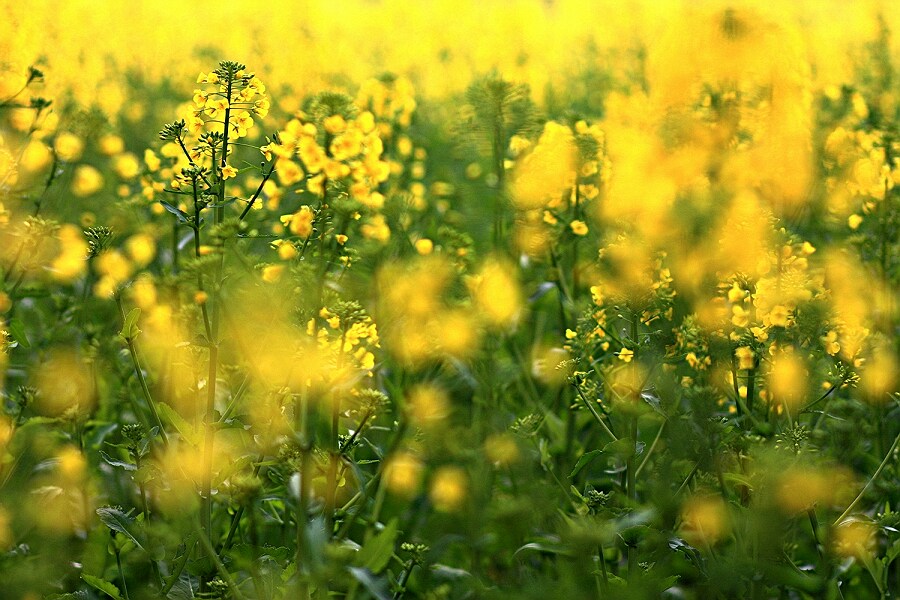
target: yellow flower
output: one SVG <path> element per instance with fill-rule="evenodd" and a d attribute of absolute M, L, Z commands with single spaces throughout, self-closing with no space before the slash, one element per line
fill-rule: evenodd
<path fill-rule="evenodd" d="M 487 321 L 496 326 L 510 326 L 515 323 L 522 308 L 521 290 L 515 276 L 515 270 L 508 265 L 495 259 L 489 259 L 481 268 L 479 272 L 468 280 L 468 285 L 476 306 L 481 314 Z"/>
<path fill-rule="evenodd" d="M 754 352 L 748 347 L 744 346 L 736 349 L 735 351 L 735 355 L 738 360 L 738 368 L 744 370 L 755 368 Z"/>
<path fill-rule="evenodd" d="M 436 509 L 442 512 L 451 512 L 460 509 L 468 493 L 468 479 L 465 473 L 460 467 L 449 466 L 438 468 L 430 487 L 429 496 Z"/>
<path fill-rule="evenodd" d="M 104 182 L 103 177 L 99 170 L 89 165 L 80 165 L 75 169 L 72 190 L 73 194 L 79 197 L 85 197 L 94 194 L 103 188 Z"/>
<path fill-rule="evenodd" d="M 125 243 L 126 250 L 131 259 L 140 266 L 145 266 L 151 262 L 156 254 L 156 241 L 151 235 L 144 233 L 139 233 L 130 237 Z"/>
<path fill-rule="evenodd" d="M 304 205 L 295 213 L 289 216 L 289 228 L 292 233 L 303 238 L 308 238 L 311 234 L 313 229 L 312 224 L 314 218 L 314 214 L 308 205 Z"/>
<path fill-rule="evenodd" d="M 737 283 L 734 283 L 732 287 L 728 292 L 728 298 L 729 302 L 735 304 L 742 301 L 747 295 L 747 292 L 740 287 Z"/>
<path fill-rule="evenodd" d="M 431 239 L 425 238 L 421 238 L 415 242 L 415 248 L 419 255 L 427 255 L 432 253 L 434 245 Z"/>
<path fill-rule="evenodd" d="M 208 99 L 208 92 L 201 89 L 195 89 L 193 96 L 193 101 L 196 108 L 200 109 L 204 108 L 206 103 Z"/>
<path fill-rule="evenodd" d="M 63 132 L 58 135 L 55 141 L 54 146 L 59 159 L 68 162 L 74 161 L 81 157 L 84 147 L 84 143 L 80 137 L 68 132 Z"/>
<path fill-rule="evenodd" d="M 226 99 L 219 97 L 208 98 L 205 105 L 205 113 L 212 119 L 216 119 L 224 117 L 225 112 L 229 105 L 228 101 Z"/>
<path fill-rule="evenodd" d="M 775 305 L 771 310 L 768 316 L 769 321 L 772 325 L 786 327 L 789 325 L 789 318 L 790 314 L 787 308 L 782 305 Z"/>
<path fill-rule="evenodd" d="M 124 151 L 124 141 L 120 136 L 113 134 L 104 134 L 99 141 L 100 152 L 107 156 L 113 156 Z"/>
<path fill-rule="evenodd" d="M 116 157 L 113 164 L 113 169 L 120 178 L 125 179 L 134 179 L 140 172 L 140 163 L 137 157 L 131 153 L 124 153 Z"/>
<path fill-rule="evenodd" d="M 821 338 L 824 347 L 827 354 L 834 356 L 839 352 L 841 347 L 838 341 L 838 336 L 837 332 L 830 330 L 825 336 Z"/>
<path fill-rule="evenodd" d="M 336 134 L 342 132 L 347 126 L 346 122 L 342 116 L 338 115 L 333 115 L 328 117 L 324 120 L 323 125 L 326 131 L 331 134 Z"/>
<path fill-rule="evenodd" d="M 150 172 L 155 172 L 159 169 L 161 165 L 161 161 L 159 157 L 150 149 L 146 149 L 144 153 L 144 162 Z"/>
<path fill-rule="evenodd" d="M 380 242 L 385 243 L 390 239 L 391 231 L 384 216 L 379 214 L 374 216 L 366 223 L 361 226 L 360 230 L 364 238 Z"/>
<path fill-rule="evenodd" d="M 863 220 L 863 217 L 857 214 L 851 214 L 848 218 L 848 225 L 851 230 L 855 230 L 859 227 Z"/>
<path fill-rule="evenodd" d="M 734 326 L 743 328 L 748 326 L 750 322 L 750 317 L 749 312 L 745 310 L 739 305 L 735 305 L 731 307 L 733 315 L 731 320 Z"/>
<path fill-rule="evenodd" d="M 750 328 L 750 330 L 754 336 L 757 341 L 762 342 L 766 341 L 768 338 L 768 334 L 765 328 L 756 326 Z"/>
<path fill-rule="evenodd" d="M 246 136 L 249 129 L 253 127 L 254 123 L 249 111 L 243 110 L 232 116 L 230 122 L 230 126 L 232 131 L 238 138 Z"/>
<path fill-rule="evenodd" d="M 233 166 L 227 165 L 221 169 L 222 179 L 228 179 L 233 178 L 237 175 L 238 171 Z"/>
<path fill-rule="evenodd" d="M 401 496 L 410 497 L 416 492 L 420 484 L 424 466 L 416 456 L 409 452 L 402 451 L 388 458 L 384 471 L 384 481 L 388 491 Z"/>
<path fill-rule="evenodd" d="M 570 223 L 570 227 L 572 231 L 575 235 L 582 236 L 586 235 L 588 232 L 588 227 L 583 221 L 579 220 L 575 220 Z"/>
<path fill-rule="evenodd" d="M 626 363 L 630 363 L 634 357 L 634 351 L 628 348 L 623 348 L 617 355 L 619 359 Z"/>
<path fill-rule="evenodd" d="M 284 265 L 269 265 L 263 268 L 262 277 L 263 281 L 269 283 L 273 283 L 279 280 L 281 277 L 285 268 Z"/>
<path fill-rule="evenodd" d="M 692 368 L 696 369 L 696 368 L 702 364 L 694 352 L 688 352 L 685 357 L 686 360 Z"/>

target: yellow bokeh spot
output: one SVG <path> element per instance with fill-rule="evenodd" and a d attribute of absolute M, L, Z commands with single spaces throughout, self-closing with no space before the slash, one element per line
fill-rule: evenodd
<path fill-rule="evenodd" d="M 454 466 L 445 466 L 438 469 L 433 476 L 429 490 L 429 498 L 437 510 L 444 512 L 453 512 L 459 510 L 463 505 L 468 494 L 468 477 L 462 468 Z"/>

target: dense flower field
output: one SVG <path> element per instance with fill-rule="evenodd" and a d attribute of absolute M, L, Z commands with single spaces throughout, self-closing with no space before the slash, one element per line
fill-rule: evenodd
<path fill-rule="evenodd" d="M 307 0 L 300 2 L 72 2 L 0 0 L 0 491 L 0 598 L 29 600 L 479 598 L 887 599 L 900 596 L 900 412 L 897 293 L 900 280 L 900 13 L 888 2 L 681 2 Z"/>

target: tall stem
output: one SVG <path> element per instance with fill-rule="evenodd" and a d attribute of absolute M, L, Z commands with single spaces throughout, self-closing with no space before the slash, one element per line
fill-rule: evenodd
<path fill-rule="evenodd" d="M 636 478 L 637 468 L 635 464 L 638 434 L 638 426 L 637 407 L 641 397 L 641 390 L 636 387 L 632 393 L 632 413 L 629 417 L 629 437 L 632 445 L 626 463 L 626 493 L 629 503 L 633 508 L 637 503 Z M 632 310 L 631 331 L 631 342 L 634 347 L 632 360 L 636 362 L 639 354 L 638 327 L 640 317 L 636 310 Z M 637 558 L 636 547 L 632 542 L 628 542 L 627 549 L 627 567 L 629 576 L 633 576 L 637 567 Z"/>
<path fill-rule="evenodd" d="M 220 563 L 214 549 L 211 529 L 212 519 L 211 484 L 213 466 L 214 436 L 213 418 L 216 397 L 219 344 L 219 298 L 225 249 L 221 250 L 212 291 L 209 301 L 211 305 L 209 325 L 209 365 L 207 383 L 207 400 L 204 418 L 205 438 L 203 452 L 204 462 L 201 501 L 201 542 L 211 560 L 219 566 Z M 227 163 L 231 103 L 234 74 L 230 66 L 228 67 L 226 98 L 228 104 L 226 108 L 223 126 L 223 142 L 220 166 L 224 168 Z M 220 171 L 217 183 L 219 184 L 217 205 L 214 211 L 214 224 L 220 223 L 224 216 L 223 207 L 225 195 L 225 180 Z M 201 591 L 205 591 L 207 580 L 201 578 Z M 197 238 L 199 242 L 199 231 L 197 231 Z M 194 225 L 199 229 L 199 222 Z"/>

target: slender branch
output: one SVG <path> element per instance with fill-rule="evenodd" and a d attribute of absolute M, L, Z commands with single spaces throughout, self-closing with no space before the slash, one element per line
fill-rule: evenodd
<path fill-rule="evenodd" d="M 837 526 L 849 515 L 871 487 L 880 475 L 889 462 L 900 443 L 900 433 L 898 433 L 884 458 L 874 473 L 856 497 L 845 510 L 834 522 L 832 526 Z"/>
<path fill-rule="evenodd" d="M 636 477 L 642 471 L 648 462 L 650 457 L 656 448 L 659 441 L 667 423 L 667 420 L 664 420 L 661 425 L 651 445 L 645 455 L 643 460 L 637 468 L 636 473 Z"/>
<path fill-rule="evenodd" d="M 251 209 L 254 203 L 258 198 L 262 191 L 264 186 L 274 172 L 276 161 L 273 160 L 268 171 L 264 175 L 263 179 L 260 183 L 256 191 L 249 201 L 247 205 L 239 216 L 239 220 L 242 221 Z"/>
<path fill-rule="evenodd" d="M 207 537 L 201 533 L 199 539 L 205 550 L 212 560 L 219 574 L 229 589 L 231 593 L 236 600 L 246 600 L 234 582 L 231 575 L 222 563 Z"/>
<path fill-rule="evenodd" d="M 154 401 L 140 365 L 134 338 L 129 335 L 125 338 L 136 376 L 139 382 L 143 395 L 152 414 L 154 420 L 158 428 L 164 446 L 168 446 L 168 439 Z M 124 322 L 126 317 L 120 293 L 116 294 L 115 298 Z"/>
<path fill-rule="evenodd" d="M 601 427 L 610 437 L 613 441 L 617 441 L 619 439 L 607 425 L 591 403 L 584 395 L 582 391 L 576 386 L 574 386 L 580 398 Z"/>

